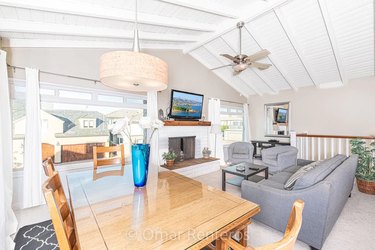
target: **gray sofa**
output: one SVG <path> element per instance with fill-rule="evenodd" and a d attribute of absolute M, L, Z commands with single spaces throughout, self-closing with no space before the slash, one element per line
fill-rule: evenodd
<path fill-rule="evenodd" d="M 230 144 L 228 148 L 228 159 L 227 161 L 231 163 L 236 163 L 245 162 L 252 163 L 253 161 L 253 157 L 254 147 L 251 143 L 247 142 L 237 142 Z"/>
<path fill-rule="evenodd" d="M 302 199 L 305 203 L 302 227 L 298 239 L 306 243 L 313 248 L 317 249 L 321 249 L 325 240 L 332 229 L 352 191 L 357 163 L 358 157 L 354 155 L 348 158 L 343 155 L 336 155 L 335 157 L 318 163 L 316 167 L 305 174 L 302 178 L 297 180 L 292 190 L 285 190 L 284 185 L 291 175 L 298 170 L 301 166 L 294 166 L 283 170 L 283 171 L 272 176 L 267 180 L 263 180 L 257 183 L 245 180 L 241 183 L 241 191 L 242 197 L 260 205 L 261 211 L 254 219 L 282 232 L 285 230 L 291 206 L 296 199 Z"/>
<path fill-rule="evenodd" d="M 297 164 L 297 158 L 298 150 L 296 147 L 290 146 L 275 146 L 277 147 L 272 147 L 267 149 L 263 149 L 261 153 L 262 155 L 262 160 L 264 164 L 265 165 L 269 167 L 269 173 L 274 174 L 272 173 L 277 173 L 289 167 L 298 165 Z"/>

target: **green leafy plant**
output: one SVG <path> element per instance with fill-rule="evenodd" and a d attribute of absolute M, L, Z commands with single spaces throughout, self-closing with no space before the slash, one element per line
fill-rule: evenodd
<path fill-rule="evenodd" d="M 175 160 L 177 157 L 174 151 L 168 151 L 170 152 L 166 152 L 162 154 L 162 157 L 165 161 L 170 160 Z"/>
<path fill-rule="evenodd" d="M 229 126 L 227 125 L 221 125 L 220 129 L 221 127 L 221 132 L 224 133 L 225 131 L 225 130 L 229 129 Z"/>
<path fill-rule="evenodd" d="M 356 172 L 356 177 L 367 181 L 375 181 L 375 156 L 374 158 L 375 150 L 375 142 L 373 142 L 369 145 L 367 146 L 365 141 L 363 140 L 358 139 L 354 139 L 350 141 L 351 147 L 351 152 L 358 155 L 358 164 Z"/>

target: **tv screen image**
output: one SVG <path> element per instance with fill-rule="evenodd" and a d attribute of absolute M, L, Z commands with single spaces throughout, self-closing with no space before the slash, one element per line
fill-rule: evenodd
<path fill-rule="evenodd" d="M 171 102 L 170 117 L 177 119 L 192 119 L 196 120 L 201 118 L 202 114 L 203 100 L 203 95 L 192 93 L 182 91 L 172 90 L 171 97 Z"/>
<path fill-rule="evenodd" d="M 288 110 L 286 109 L 280 108 L 277 110 L 276 121 L 278 123 L 285 123 L 287 122 L 287 118 Z"/>

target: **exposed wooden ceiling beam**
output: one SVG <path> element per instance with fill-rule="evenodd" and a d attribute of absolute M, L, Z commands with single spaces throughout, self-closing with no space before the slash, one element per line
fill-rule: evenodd
<path fill-rule="evenodd" d="M 307 57 L 304 56 L 303 50 L 299 45 L 297 39 L 294 34 L 287 21 L 283 14 L 279 8 L 275 8 L 273 11 L 279 23 L 286 35 L 289 41 L 301 62 L 307 73 L 309 77 L 315 86 L 319 87 L 319 83 L 318 82 L 314 77 L 314 71 Z"/>
<path fill-rule="evenodd" d="M 211 14 L 228 18 L 236 19 L 239 17 L 238 16 L 229 11 L 225 11 L 217 8 L 214 8 L 214 6 L 201 2 L 198 4 L 190 2 L 192 1 L 174 0 L 159 0 L 159 1 L 187 8 Z"/>
<path fill-rule="evenodd" d="M 296 91 L 297 90 L 298 90 L 296 83 L 287 75 L 289 75 L 287 71 L 283 68 L 281 60 L 278 59 L 275 55 L 271 53 L 271 54 L 268 55 L 268 58 L 274 67 L 278 70 L 281 75 L 285 80 L 290 87 L 292 89 Z M 264 49 L 265 49 L 266 46 L 262 46 L 259 37 L 259 35 L 253 30 L 249 31 L 251 30 L 245 25 L 244 27 L 246 31 L 252 38 L 256 43 L 261 50 Z"/>
<path fill-rule="evenodd" d="M 20 48 L 94 48 L 117 49 L 123 49 L 132 50 L 132 41 L 126 42 L 121 41 L 117 42 L 97 41 L 68 40 L 50 39 L 31 39 L 9 38 L 11 39 L 3 38 L 3 47 Z M 157 42 L 155 43 L 141 43 L 141 49 L 181 49 L 181 45 L 177 44 L 162 44 Z"/>
<path fill-rule="evenodd" d="M 0 5 L 3 6 L 13 7 L 36 10 L 65 14 L 73 15 L 118 21 L 133 22 L 135 21 L 135 12 L 127 10 L 96 5 L 77 1 L 72 2 L 53 0 L 30 0 L 26 1 L 22 0 L 0 0 Z M 138 13 L 138 22 L 142 24 L 153 25 L 174 28 L 198 31 L 207 32 L 214 32 L 216 28 L 211 25 L 204 25 L 190 21 L 185 21 L 177 18 L 167 17 L 156 15 L 142 13 Z"/>
<path fill-rule="evenodd" d="M 327 2 L 324 0 L 317 0 L 318 5 L 323 18 L 328 37 L 329 37 L 330 45 L 331 45 L 335 60 L 339 73 L 342 83 L 345 84 L 349 81 L 348 80 L 341 56 L 341 54 L 337 44 L 336 39 L 334 32 L 333 26 L 331 20 L 328 10 L 327 6 Z"/>
<path fill-rule="evenodd" d="M 48 23 L 42 23 L 36 22 L 15 20 L 5 19 L 0 19 L 0 30 L 3 32 L 18 32 L 22 33 L 45 34 L 75 36 L 94 37 L 126 39 L 133 39 L 134 31 L 128 31 L 116 29 L 102 28 L 82 26 Z M 178 42 L 182 43 L 195 41 L 196 37 L 183 35 L 161 34 L 149 32 L 140 32 L 139 36 L 141 40 L 164 41 L 173 42 Z"/>
<path fill-rule="evenodd" d="M 188 53 L 202 46 L 223 35 L 237 28 L 237 23 L 239 20 L 243 21 L 247 23 L 271 11 L 275 8 L 280 6 L 288 2 L 290 0 L 276 0 L 271 3 L 265 2 L 261 7 L 255 8 L 251 10 L 253 14 L 247 13 L 246 16 L 241 17 L 236 20 L 230 20 L 220 25 L 222 28 L 214 33 L 213 34 L 209 34 L 203 35 L 201 39 L 197 42 L 192 45 L 188 45 L 184 48 L 183 53 Z"/>

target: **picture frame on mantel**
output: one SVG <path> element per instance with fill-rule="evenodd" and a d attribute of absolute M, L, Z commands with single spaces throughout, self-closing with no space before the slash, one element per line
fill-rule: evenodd
<path fill-rule="evenodd" d="M 269 103 L 264 105 L 265 132 L 265 137 L 269 137 L 288 138 L 290 137 L 291 123 L 291 104 L 289 101 L 287 102 Z"/>

